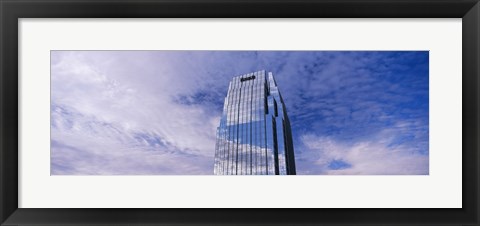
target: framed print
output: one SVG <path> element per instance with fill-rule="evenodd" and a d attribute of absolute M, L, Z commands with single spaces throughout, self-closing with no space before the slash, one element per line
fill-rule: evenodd
<path fill-rule="evenodd" d="M 319 20 L 293 19 L 289 21 L 243 20 L 225 18 L 220 22 L 201 19 L 139 20 L 126 23 L 105 19 L 100 22 L 75 20 L 75 24 L 47 20 L 39 21 L 21 19 L 20 54 L 24 56 L 19 64 L 25 65 L 19 86 L 26 90 L 20 99 L 21 139 L 25 141 L 19 153 L 19 164 L 25 165 L 19 175 L 19 183 L 24 185 L 19 196 L 19 205 L 25 208 L 117 207 L 154 208 L 183 207 L 330 208 L 334 207 L 409 208 L 461 208 L 461 184 L 451 183 L 461 176 L 461 153 L 446 150 L 461 148 L 460 112 L 446 106 L 456 106 L 461 95 L 460 21 L 405 21 L 390 19 L 391 25 L 371 20 Z M 250 37 L 249 33 L 239 31 L 235 36 L 243 40 L 254 39 L 243 44 L 256 50 L 239 50 L 240 44 L 218 40 L 229 40 L 229 35 L 247 26 L 250 32 L 277 33 L 280 26 L 291 34 L 302 32 L 302 42 L 291 42 L 295 37 L 285 34 L 271 41 L 270 36 Z M 252 183 L 259 187 L 303 188 L 303 192 L 287 203 L 274 197 L 282 196 L 282 189 L 269 191 L 269 196 L 261 198 L 250 192 Z M 111 41 L 128 34 L 117 34 L 114 28 L 121 24 L 121 30 L 137 30 L 147 46 L 139 46 L 138 42 Z M 87 27 L 97 35 L 93 47 L 76 47 L 75 37 L 82 36 L 80 27 Z M 374 41 L 370 36 L 356 35 L 356 41 L 363 45 L 357 51 L 354 46 L 346 47 L 348 40 L 360 26 L 366 35 L 379 29 L 386 31 Z M 410 42 L 405 38 L 395 46 L 389 41 L 381 48 L 378 40 L 392 40 L 406 32 L 400 27 L 406 27 L 417 34 Z M 68 194 L 82 188 L 82 184 L 97 184 L 96 190 L 81 190 L 86 195 L 76 200 Z M 126 197 L 120 202 L 115 198 L 136 189 L 142 187 L 142 196 Z M 232 192 L 237 194 L 228 200 L 206 201 L 207 197 L 226 196 Z M 449 122 L 441 121 L 448 130 L 434 130 L 439 118 L 450 117 Z M 209 31 L 211 26 L 222 29 L 223 33 L 206 32 L 199 36 L 195 30 Z M 157 30 L 138 31 L 144 22 Z M 356 185 L 362 196 L 347 192 Z M 37 159 L 49 159 L 50 165 L 37 164 Z M 195 35 L 200 50 L 188 41 Z M 32 91 L 37 88 L 51 91 L 50 95 Z M 450 86 L 447 97 L 438 87 Z M 254 175 L 234 178 L 214 175 Z M 51 130 L 51 135 L 40 138 L 43 130 Z M 448 161 L 450 167 L 444 169 L 438 162 Z M 344 197 L 327 195 L 340 190 Z M 287 174 L 289 177 L 270 177 L 271 174 Z M 281 161 L 293 154 L 295 161 Z M 51 37 L 55 30 L 63 30 L 61 34 Z M 66 50 L 56 45 L 68 46 L 76 50 Z M 408 190 L 402 184 L 417 184 Z M 39 120 L 39 112 L 43 112 L 46 120 Z M 334 43 L 338 37 L 345 37 L 345 41 Z M 356 180 L 361 180 L 365 186 L 358 187 Z M 402 194 L 391 198 L 390 192 Z M 257 66 L 270 69 L 256 71 Z M 442 137 L 450 142 L 437 142 Z M 367 65 L 388 65 L 376 68 Z M 190 187 L 196 187 L 196 192 L 190 192 Z M 450 186 L 442 186 L 448 180 Z"/>
<path fill-rule="evenodd" d="M 306 1 L 141 1 L 6 1 L 1 2 L 2 38 L 1 85 L 0 217 L 2 225 L 99 224 L 167 224 L 338 225 L 386 224 L 405 225 L 478 225 L 478 119 L 479 1 Z"/>

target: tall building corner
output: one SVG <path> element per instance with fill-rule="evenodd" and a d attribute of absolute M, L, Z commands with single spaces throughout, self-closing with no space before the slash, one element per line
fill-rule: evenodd
<path fill-rule="evenodd" d="M 267 72 L 263 70 L 234 77 L 230 83 L 224 105 L 222 116 L 216 134 L 214 174 L 219 175 L 295 175 L 296 173 L 292 133 L 290 123 L 285 105 L 272 72 Z"/>

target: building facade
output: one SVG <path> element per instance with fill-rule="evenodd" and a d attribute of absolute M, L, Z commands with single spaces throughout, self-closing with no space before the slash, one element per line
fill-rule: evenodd
<path fill-rule="evenodd" d="M 274 78 L 272 72 L 259 71 L 235 77 L 230 82 L 227 95 L 224 102 L 223 112 L 218 129 L 217 127 L 215 154 L 214 174 L 219 175 L 296 175 L 294 153 L 291 128 L 284 103 Z"/>

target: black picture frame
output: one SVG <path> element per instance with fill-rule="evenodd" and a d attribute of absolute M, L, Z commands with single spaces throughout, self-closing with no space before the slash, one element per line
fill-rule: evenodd
<path fill-rule="evenodd" d="M 1 225 L 170 225 L 362 225 L 479 225 L 479 157 L 478 153 L 479 141 L 479 109 L 480 17 L 480 3 L 476 0 L 304 0 L 166 0 L 97 0 L 0 0 L 1 39 L 0 46 L 1 89 L 0 96 L 0 218 Z M 462 18 L 462 168 L 462 198 L 463 208 L 451 209 L 260 209 L 56 209 L 40 209 L 18 208 L 18 51 L 18 18 Z"/>

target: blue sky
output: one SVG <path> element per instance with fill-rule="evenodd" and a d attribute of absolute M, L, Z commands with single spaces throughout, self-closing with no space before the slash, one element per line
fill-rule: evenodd
<path fill-rule="evenodd" d="M 229 82 L 233 76 L 265 69 L 273 72 L 285 102 L 292 126 L 297 168 L 297 173 L 318 175 L 331 174 L 364 175 L 428 174 L 429 58 L 428 51 L 185 51 L 51 51 L 51 172 L 55 175 L 189 175 L 212 174 L 215 140 L 215 130 L 218 125 Z"/>

